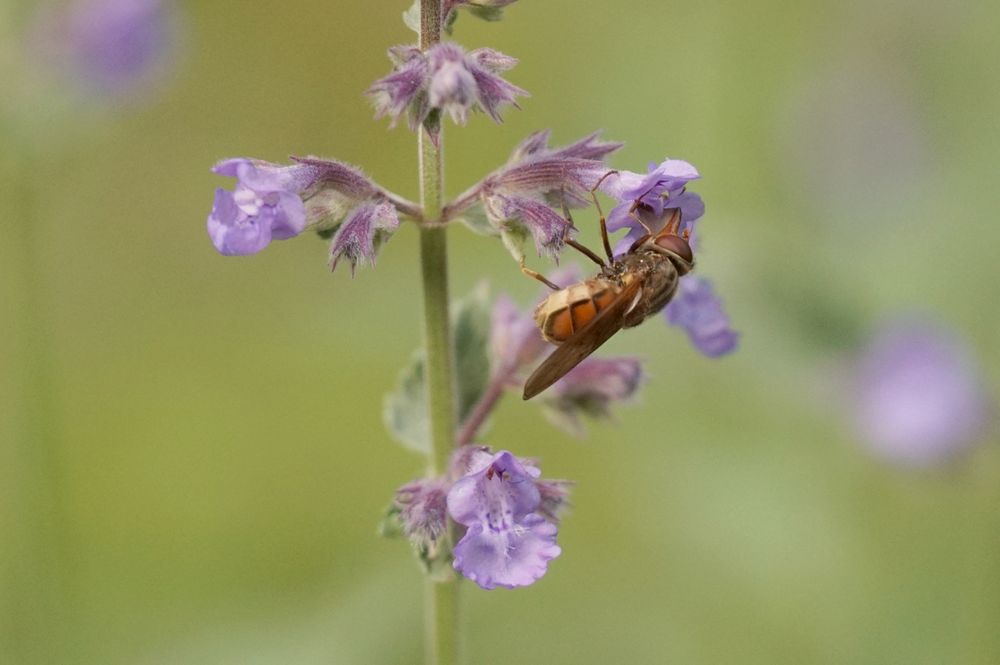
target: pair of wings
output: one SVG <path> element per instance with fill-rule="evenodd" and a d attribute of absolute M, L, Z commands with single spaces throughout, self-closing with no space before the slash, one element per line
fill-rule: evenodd
<path fill-rule="evenodd" d="M 636 303 L 641 290 L 642 279 L 634 279 L 627 284 L 611 303 L 587 324 L 559 346 L 542 362 L 528 378 L 524 388 L 523 399 L 528 400 L 545 390 L 569 372 L 622 328 L 625 316 Z"/>

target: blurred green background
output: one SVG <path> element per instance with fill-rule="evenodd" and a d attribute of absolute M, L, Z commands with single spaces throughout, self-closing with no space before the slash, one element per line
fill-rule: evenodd
<path fill-rule="evenodd" d="M 926 311 L 961 330 L 975 350 L 993 394 L 1000 394 L 1000 279 L 995 194 L 1000 144 L 1000 5 L 989 2 L 658 2 L 521 1 L 497 25 L 461 17 L 454 38 L 468 47 L 491 46 L 522 59 L 507 78 L 533 93 L 500 127 L 477 115 L 466 129 L 447 128 L 447 188 L 454 195 L 494 166 L 528 133 L 548 126 L 562 145 L 597 129 L 628 144 L 611 162 L 636 171 L 667 156 L 689 159 L 705 176 L 697 187 L 707 204 L 699 271 L 712 278 L 743 338 L 739 353 L 716 362 L 697 355 L 680 331 L 652 323 L 613 339 L 608 353 L 641 353 L 652 375 L 640 402 L 578 442 L 551 428 L 534 406 L 509 397 L 502 405 L 486 443 L 542 458 L 546 476 L 575 478 L 574 509 L 559 533 L 563 554 L 536 586 L 512 592 L 463 586 L 469 663 L 1000 663 L 1000 458 L 996 433 L 960 459 L 929 469 L 896 468 L 876 459 L 854 440 L 841 388 L 853 347 L 881 320 L 897 311 Z M 423 461 L 395 445 L 381 427 L 381 399 L 421 338 L 416 233 L 405 225 L 370 270 L 327 272 L 325 243 L 309 235 L 243 259 L 217 256 L 203 228 L 215 187 L 231 184 L 207 170 L 220 157 L 317 154 L 351 161 L 403 196 L 417 197 L 413 134 L 375 121 L 361 91 L 390 68 L 384 49 L 413 38 L 398 18 L 405 2 L 215 2 L 181 4 L 181 38 L 173 71 L 140 103 L 72 111 L 27 164 L 14 147 L 39 140 L 16 127 L 3 127 L 0 368 L 0 662 L 109 664 L 420 663 L 422 582 L 405 542 L 376 538 L 374 526 L 396 487 L 420 473 Z M 498 242 L 456 228 L 450 233 L 453 294 L 458 296 L 483 279 L 527 305 L 537 292 Z M 586 242 L 596 241 L 591 211 L 576 214 Z"/>

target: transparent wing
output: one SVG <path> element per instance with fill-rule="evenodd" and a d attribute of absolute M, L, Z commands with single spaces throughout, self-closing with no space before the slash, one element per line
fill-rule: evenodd
<path fill-rule="evenodd" d="M 575 367 L 621 329 L 625 315 L 633 304 L 641 288 L 642 279 L 635 279 L 626 286 L 611 303 L 585 326 L 560 345 L 539 365 L 526 381 L 522 399 L 528 400 L 545 390 Z"/>

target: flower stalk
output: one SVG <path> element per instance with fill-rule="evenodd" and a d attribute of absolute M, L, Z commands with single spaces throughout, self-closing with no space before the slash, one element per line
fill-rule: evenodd
<path fill-rule="evenodd" d="M 449 311 L 446 228 L 432 223 L 440 221 L 443 201 L 443 145 L 442 128 L 436 120 L 431 119 L 438 126 L 418 128 L 418 142 L 420 182 L 420 197 L 424 220 L 432 224 L 420 228 L 420 253 L 424 306 L 427 388 L 431 443 L 428 459 L 428 474 L 432 476 L 446 471 L 453 447 L 455 406 Z M 425 589 L 425 652 L 427 665 L 454 665 L 459 662 L 458 607 L 458 577 L 451 573 L 446 579 L 428 578 Z M 425 52 L 441 40 L 442 0 L 421 0 L 419 48 Z M 445 532 L 445 546 L 450 549 L 450 536 Z"/>

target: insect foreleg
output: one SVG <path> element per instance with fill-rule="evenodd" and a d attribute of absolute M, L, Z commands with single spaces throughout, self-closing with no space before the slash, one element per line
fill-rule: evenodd
<path fill-rule="evenodd" d="M 540 273 L 529 268 L 525 264 L 525 260 L 523 257 L 519 262 L 521 271 L 527 276 L 537 280 L 552 289 L 558 292 L 562 288 L 546 278 L 545 276 Z"/>

